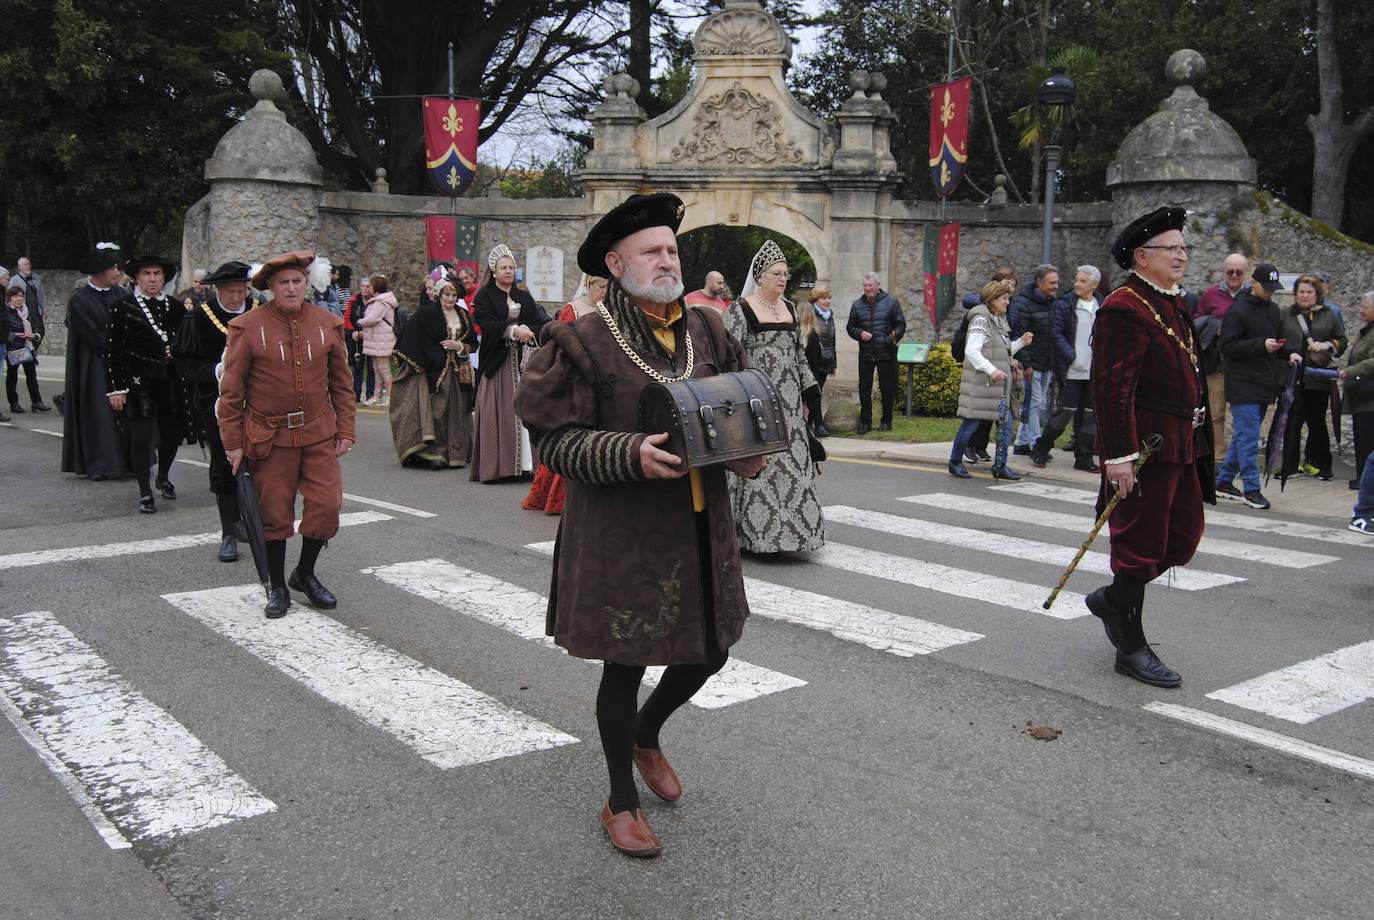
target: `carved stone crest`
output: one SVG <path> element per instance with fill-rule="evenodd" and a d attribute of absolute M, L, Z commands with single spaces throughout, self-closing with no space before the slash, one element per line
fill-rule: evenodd
<path fill-rule="evenodd" d="M 695 52 L 700 55 L 781 55 L 791 58 L 791 42 L 772 16 L 755 5 L 746 3 L 730 6 L 709 17 L 702 25 L 694 39 Z"/>
<path fill-rule="evenodd" d="M 800 148 L 784 136 L 782 119 L 776 103 L 755 96 L 735 81 L 732 87 L 724 92 L 708 98 L 698 106 L 690 135 L 681 140 L 671 152 L 674 162 L 693 158 L 697 163 L 747 164 L 794 164 L 800 162 L 803 155 Z"/>

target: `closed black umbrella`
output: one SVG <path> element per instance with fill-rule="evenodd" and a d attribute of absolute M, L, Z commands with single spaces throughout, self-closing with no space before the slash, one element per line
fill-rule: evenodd
<path fill-rule="evenodd" d="M 1289 381 L 1280 392 L 1275 413 L 1270 426 L 1265 448 L 1265 485 L 1277 473 L 1282 492 L 1288 478 L 1297 472 L 1301 455 L 1301 432 L 1304 403 L 1302 365 L 1289 365 Z"/>
<path fill-rule="evenodd" d="M 261 583 L 266 586 L 270 583 L 263 523 L 257 495 L 246 458 L 240 464 L 236 479 L 240 518 Z"/>

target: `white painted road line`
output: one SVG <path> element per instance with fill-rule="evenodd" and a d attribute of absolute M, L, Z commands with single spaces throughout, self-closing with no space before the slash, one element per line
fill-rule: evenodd
<path fill-rule="evenodd" d="M 208 545 L 219 545 L 222 534 L 218 531 L 207 533 L 175 535 L 167 537 L 121 543 L 42 550 L 0 556 L 0 571 L 20 567 L 152 553 Z M 375 512 L 353 512 L 340 514 L 340 526 L 345 527 L 394 520 L 391 516 Z"/>
<path fill-rule="evenodd" d="M 509 707 L 444 674 L 361 635 L 330 618 L 296 606 L 283 619 L 269 620 L 262 615 L 263 592 L 260 586 L 250 585 L 164 595 L 166 601 L 328 700 L 349 710 L 368 724 L 388 733 L 443 770 L 574 743 L 579 740 Z"/>
<path fill-rule="evenodd" d="M 746 577 L 744 582 L 751 613 L 828 633 L 835 637 L 905 657 L 928 654 L 956 645 L 975 641 L 985 637 L 979 634 L 822 595 Z M 532 549 L 551 556 L 554 542 L 527 544 Z M 543 633 L 542 617 L 539 629 Z"/>
<path fill-rule="evenodd" d="M 351 501 L 421 518 L 431 518 L 438 517 L 436 513 L 349 493 L 343 493 L 344 498 Z"/>
<path fill-rule="evenodd" d="M 1289 521 L 1268 517 L 1266 512 L 1256 511 L 1251 514 L 1237 514 L 1220 511 L 1209 505 L 1205 507 L 1205 518 L 1207 526 L 1218 526 L 1305 540 L 1312 540 L 1350 546 L 1368 546 L 1368 539 L 1350 532 L 1344 527 L 1334 528 Z M 1013 486 L 992 486 L 990 490 L 1015 490 L 1017 494 L 1087 505 L 1095 505 L 1097 493 L 1041 483 L 1021 483 Z"/>
<path fill-rule="evenodd" d="M 899 497 L 897 501 L 954 512 L 1008 520 L 1024 521 L 1038 526 L 1079 533 L 1085 538 L 1094 520 L 1090 512 L 1075 514 L 1053 512 L 1007 503 L 984 500 L 950 493 L 939 492 Z M 1203 536 L 1197 550 L 1201 554 L 1215 555 L 1295 569 L 1311 567 L 1335 561 L 1340 557 L 1258 545 L 1250 543 Z"/>
<path fill-rule="evenodd" d="M 557 648 L 552 638 L 545 635 L 547 597 L 440 559 L 432 559 L 370 568 L 362 571 L 403 590 L 512 633 L 522 638 Z M 806 685 L 804 680 L 748 663 L 732 656 L 725 665 L 690 701 L 700 708 L 713 709 Z M 646 672 L 644 683 L 650 686 L 656 685 L 664 669 L 652 666 Z M 546 554 L 552 554 L 553 543 L 545 543 L 529 547 Z"/>
<path fill-rule="evenodd" d="M 831 542 L 809 554 L 812 561 L 860 575 L 889 580 L 940 593 L 982 601 L 998 606 L 1065 620 L 1089 615 L 1084 602 L 1084 594 L 1062 590 L 1052 610 L 1043 609 L 1042 604 L 1049 591 L 1049 586 L 1014 581 L 985 573 L 954 568 L 878 551 Z M 935 607 L 940 602 L 935 598 L 918 598 L 914 604 Z"/>
<path fill-rule="evenodd" d="M 1345 648 L 1206 694 L 1209 698 L 1300 724 L 1307 724 L 1319 718 L 1374 698 L 1374 640 Z"/>
<path fill-rule="evenodd" d="M 1008 556 L 1019 560 L 1065 567 L 1072 561 L 1077 548 L 940 523 L 840 505 L 824 507 L 826 521 L 987 553 L 989 557 Z M 1241 577 L 1176 566 L 1165 582 L 1166 586 L 1183 590 L 1196 591 L 1244 581 Z M 1077 565 L 1080 570 L 1111 576 L 1112 572 L 1109 554 L 1088 550 Z"/>
<path fill-rule="evenodd" d="M 1374 780 L 1374 761 L 1330 749 L 1184 706 L 1155 702 L 1143 706 L 1147 711 L 1234 737 L 1293 756 L 1346 772 L 1367 779 Z"/>
<path fill-rule="evenodd" d="M 37 611 L 0 619 L 0 687 L 15 711 L 10 717 L 20 719 L 31 731 L 21 732 L 51 768 L 55 761 L 76 780 L 84 793 L 76 798 L 108 844 L 121 849 L 124 841 L 185 834 L 272 811 L 277 807 L 247 783 L 165 711 L 148 700 L 48 612 Z M 96 821 L 87 806 L 93 802 L 110 822 Z"/>
<path fill-rule="evenodd" d="M 829 633 L 837 638 L 862 644 L 870 648 L 904 657 L 928 654 L 956 645 L 968 643 L 981 639 L 983 635 L 818 594 L 745 577 L 745 586 L 751 612 L 761 616 Z"/>

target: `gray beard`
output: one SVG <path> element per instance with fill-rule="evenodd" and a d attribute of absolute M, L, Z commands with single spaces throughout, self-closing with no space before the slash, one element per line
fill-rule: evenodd
<path fill-rule="evenodd" d="M 673 286 L 667 287 L 655 286 L 651 281 L 641 284 L 627 272 L 618 282 L 622 288 L 630 297 L 654 303 L 673 303 L 682 296 L 684 287 L 680 279 L 674 281 Z"/>

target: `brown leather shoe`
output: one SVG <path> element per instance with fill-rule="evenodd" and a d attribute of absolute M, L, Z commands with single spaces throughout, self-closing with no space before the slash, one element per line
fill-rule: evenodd
<path fill-rule="evenodd" d="M 661 799 L 671 802 L 678 800 L 682 793 L 682 787 L 673 769 L 662 753 L 660 749 L 645 749 L 635 746 L 633 753 L 634 761 L 644 781 L 653 793 Z"/>
<path fill-rule="evenodd" d="M 641 809 L 611 814 L 608 799 L 601 812 L 601 820 L 614 846 L 623 853 L 635 857 L 654 857 L 660 855 L 662 846 L 645 820 Z"/>

